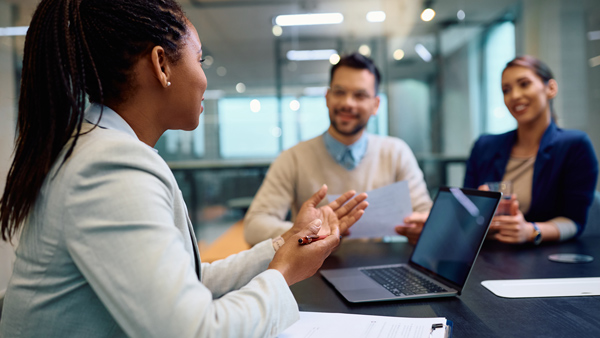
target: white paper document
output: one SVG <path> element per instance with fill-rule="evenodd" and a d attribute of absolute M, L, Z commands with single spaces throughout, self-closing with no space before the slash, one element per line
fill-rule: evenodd
<path fill-rule="evenodd" d="M 584 278 L 526 279 L 504 280 L 490 280 L 482 281 L 481 284 L 497 296 L 508 298 L 525 298 L 548 297 L 564 297 L 587 296 L 596 296 L 600 295 L 600 277 L 582 277 Z"/>
<path fill-rule="evenodd" d="M 446 337 L 446 318 L 417 318 L 395 317 L 362 315 L 335 313 L 300 312 L 300 320 L 295 323 L 278 336 L 276 338 L 329 338 L 334 337 L 355 338 L 390 338 L 394 337 L 411 338 L 430 338 L 428 337 L 441 338 Z M 442 327 L 432 330 L 433 324 L 442 324 Z"/>
<path fill-rule="evenodd" d="M 369 205 L 360 220 L 353 225 L 350 230 L 351 234 L 347 238 L 378 238 L 386 236 L 398 236 L 394 229 L 396 225 L 402 224 L 404 218 L 412 213 L 412 206 L 407 181 L 401 181 L 376 189 L 367 192 Z M 328 195 L 329 202 L 334 200 L 341 195 Z"/>

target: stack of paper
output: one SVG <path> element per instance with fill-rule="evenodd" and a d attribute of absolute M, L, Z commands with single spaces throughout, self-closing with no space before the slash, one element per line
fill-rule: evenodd
<path fill-rule="evenodd" d="M 350 314 L 334 313 L 300 312 L 300 319 L 276 338 L 329 338 L 334 337 L 355 338 L 387 338 L 392 337 L 415 338 L 427 338 L 431 337 L 442 338 L 451 336 L 451 323 L 444 318 L 416 318 L 358 315 Z"/>

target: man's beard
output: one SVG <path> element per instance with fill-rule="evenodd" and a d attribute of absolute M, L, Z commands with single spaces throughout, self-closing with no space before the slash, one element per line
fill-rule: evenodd
<path fill-rule="evenodd" d="M 368 119 L 367 121 L 363 123 L 359 119 L 359 121 L 355 128 L 349 131 L 349 132 L 341 130 L 338 126 L 336 121 L 334 120 L 336 119 L 330 119 L 330 122 L 333 128 L 340 134 L 346 136 L 353 136 L 365 129 L 368 123 Z M 334 110 L 334 116 L 337 115 L 338 110 Z"/>

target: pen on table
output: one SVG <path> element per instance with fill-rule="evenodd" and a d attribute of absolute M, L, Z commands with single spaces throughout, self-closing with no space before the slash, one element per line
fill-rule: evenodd
<path fill-rule="evenodd" d="M 298 240 L 299 244 L 302 245 L 308 244 L 314 241 L 325 239 L 327 236 L 308 235 L 304 237 L 299 239 Z"/>

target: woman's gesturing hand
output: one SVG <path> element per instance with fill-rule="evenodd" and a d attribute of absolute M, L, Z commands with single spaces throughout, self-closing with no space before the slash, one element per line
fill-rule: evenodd
<path fill-rule="evenodd" d="M 306 226 L 303 230 L 288 237 L 283 246 L 279 248 L 269 266 L 269 269 L 276 269 L 283 275 L 288 285 L 292 285 L 314 275 L 321 266 L 323 262 L 340 243 L 340 236 L 333 234 L 326 237 L 324 239 L 315 241 L 307 245 L 302 245 L 297 241 L 308 236 L 318 234 L 321 229 L 321 220 L 317 218 Z"/>
<path fill-rule="evenodd" d="M 305 226 L 317 218 L 322 221 L 322 225 L 318 235 L 329 235 L 333 234 L 342 235 L 346 235 L 350 227 L 360 219 L 368 205 L 366 192 L 355 197 L 355 191 L 348 191 L 327 205 L 317 208 L 316 206 L 325 198 L 327 191 L 327 186 L 323 185 L 316 193 L 303 204 L 297 216 L 294 224 L 292 228 L 282 236 L 286 240 L 286 235 L 291 235 L 297 233 L 307 227 Z"/>
<path fill-rule="evenodd" d="M 369 205 L 365 200 L 368 196 L 364 193 L 353 198 L 355 191 L 348 191 L 332 202 L 322 207 L 316 207 L 326 195 L 327 186 L 323 185 L 312 197 L 303 204 L 292 228 L 282 235 L 285 241 L 284 245 L 278 250 L 269 266 L 270 269 L 275 269 L 281 272 L 289 285 L 310 277 L 319 269 L 325 259 L 340 244 L 341 234 L 346 233 L 351 226 L 364 214 L 364 209 Z M 300 245 L 297 241 L 309 235 L 315 235 L 328 236 L 323 239 L 315 241 L 307 245 Z"/>

